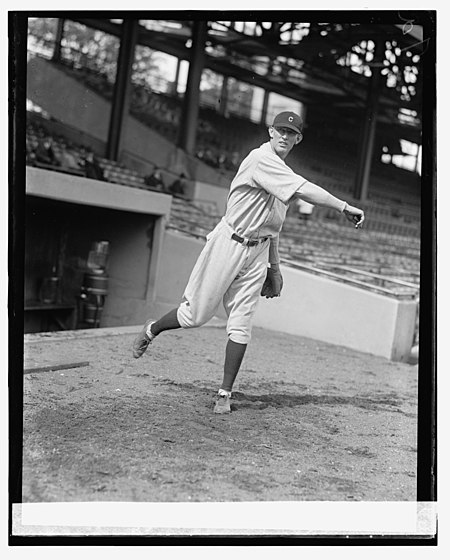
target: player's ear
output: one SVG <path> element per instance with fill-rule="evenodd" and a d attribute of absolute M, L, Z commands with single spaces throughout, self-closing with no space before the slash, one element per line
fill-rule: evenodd
<path fill-rule="evenodd" d="M 301 140 L 301 135 L 297 134 L 295 142 L 295 144 L 299 144 Z"/>
<path fill-rule="evenodd" d="M 269 129 L 268 130 L 270 138 L 273 138 L 273 127 L 271 126 L 267 128 Z"/>

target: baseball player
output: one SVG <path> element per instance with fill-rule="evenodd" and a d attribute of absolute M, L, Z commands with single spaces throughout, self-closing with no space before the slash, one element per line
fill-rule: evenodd
<path fill-rule="evenodd" d="M 251 151 L 241 164 L 231 184 L 225 214 L 220 222 L 206 237 L 206 243 L 192 271 L 180 305 L 158 320 L 146 322 L 142 330 L 133 343 L 133 354 L 135 358 L 141 357 L 155 338 L 163 331 L 201 326 L 214 316 L 219 305 L 223 303 L 227 316 L 227 341 L 222 384 L 218 391 L 214 412 L 218 414 L 231 412 L 230 402 L 233 386 L 251 336 L 252 320 L 260 296 L 271 298 L 280 296 L 283 284 L 278 247 L 280 231 L 284 222 L 289 204 L 299 198 L 315 205 L 327 207 L 343 213 L 359 229 L 365 220 L 363 211 L 337 198 L 293 171 L 284 161 L 294 146 L 302 141 L 303 123 L 301 117 L 293 112 L 287 111 L 277 115 L 268 130 L 269 141 Z"/>

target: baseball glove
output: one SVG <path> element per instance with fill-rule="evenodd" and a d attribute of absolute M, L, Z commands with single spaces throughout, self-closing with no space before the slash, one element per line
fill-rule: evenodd
<path fill-rule="evenodd" d="M 283 279 L 280 271 L 278 267 L 267 268 L 267 275 L 261 291 L 261 296 L 268 298 L 279 297 L 283 286 Z"/>

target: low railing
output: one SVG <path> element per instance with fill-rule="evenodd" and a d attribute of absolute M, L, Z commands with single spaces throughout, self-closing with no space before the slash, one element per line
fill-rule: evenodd
<path fill-rule="evenodd" d="M 309 264 L 305 264 L 286 258 L 281 258 L 281 262 L 286 265 L 306 271 L 315 274 L 328 277 L 342 282 L 385 295 L 401 299 L 418 299 L 419 285 L 376 274 L 348 267 L 341 267 L 338 265 L 332 265 L 332 267 L 343 269 L 358 275 L 380 279 L 382 279 L 384 283 L 388 283 L 404 287 L 408 287 L 409 291 L 402 291 L 389 288 L 372 283 L 363 281 L 356 278 L 329 270 L 324 268 Z"/>
<path fill-rule="evenodd" d="M 304 263 L 284 257 L 281 257 L 282 264 L 303 270 L 315 274 L 324 276 L 371 291 L 381 293 L 392 297 L 404 299 L 417 299 L 419 295 L 420 286 L 415 283 L 402 280 L 343 265 L 332 264 L 329 268 L 334 269 L 339 269 L 343 272 L 351 273 L 353 276 L 333 271 L 327 268 L 321 267 L 311 264 Z M 204 234 L 171 224 L 167 224 L 167 229 L 173 230 L 195 238 L 204 240 Z M 378 285 L 372 282 L 361 281 L 354 277 L 356 275 L 374 279 L 382 282 L 385 285 Z M 398 290 L 386 287 L 386 284 L 390 284 L 408 289 L 406 290 Z M 186 225 L 197 226 L 198 224 L 185 218 Z"/>

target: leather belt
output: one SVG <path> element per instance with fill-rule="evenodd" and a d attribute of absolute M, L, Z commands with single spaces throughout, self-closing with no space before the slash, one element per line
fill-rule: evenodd
<path fill-rule="evenodd" d="M 254 246 L 258 245 L 258 244 L 266 241 L 269 237 L 260 238 L 252 240 L 253 239 L 246 239 L 237 235 L 236 233 L 233 233 L 231 237 L 231 239 L 232 239 L 244 245 L 250 246 Z"/>

